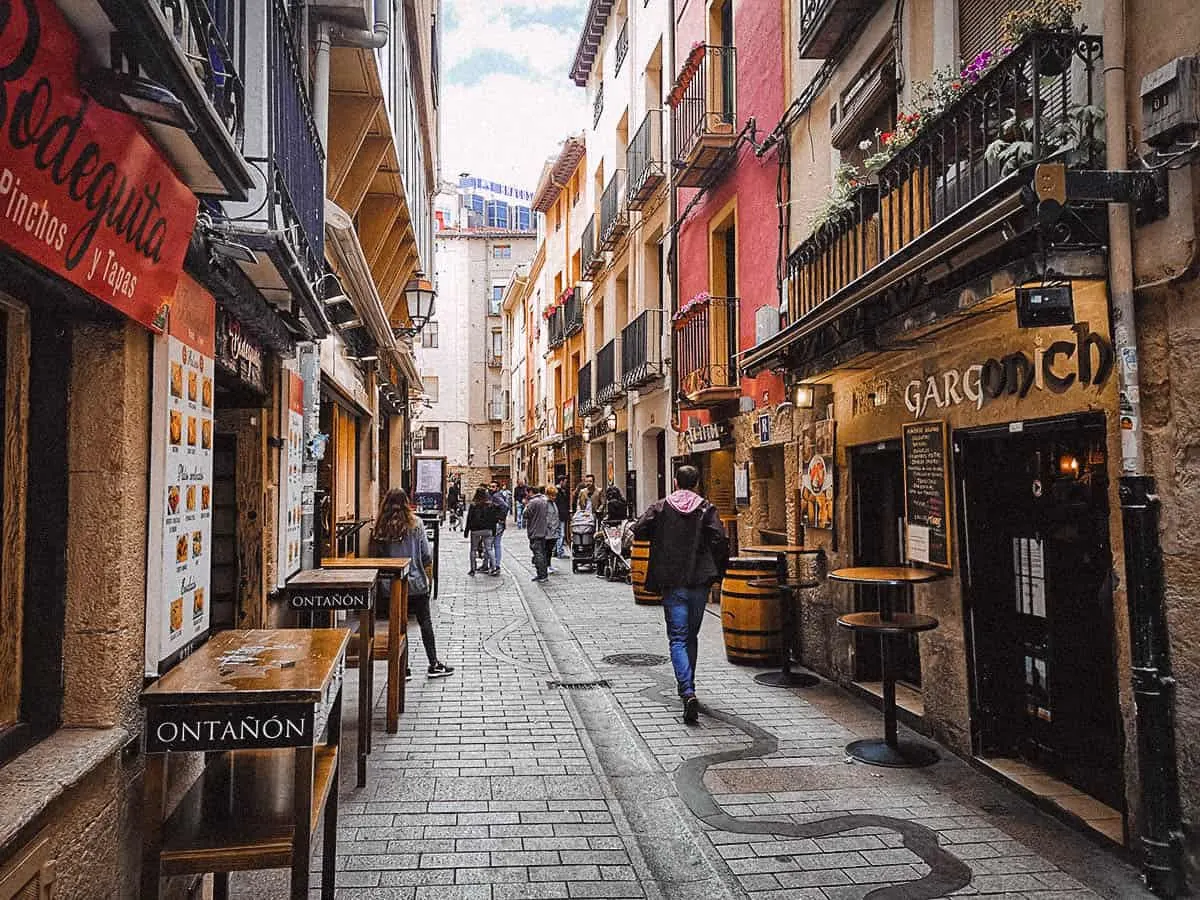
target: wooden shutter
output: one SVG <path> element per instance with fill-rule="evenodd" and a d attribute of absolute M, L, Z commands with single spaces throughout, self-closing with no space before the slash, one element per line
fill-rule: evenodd
<path fill-rule="evenodd" d="M 0 871 L 0 900 L 51 900 L 54 896 L 54 883 L 56 879 L 56 870 L 55 861 L 50 858 L 50 843 L 45 840 L 37 840 L 34 844 L 28 845 L 19 852 L 15 861 Z"/>
<path fill-rule="evenodd" d="M 959 0 L 958 11 L 958 20 L 959 58 L 964 66 L 973 60 L 982 50 L 997 50 L 1001 46 L 1000 29 L 1001 23 L 1008 12 L 1022 5 L 1020 0 Z"/>

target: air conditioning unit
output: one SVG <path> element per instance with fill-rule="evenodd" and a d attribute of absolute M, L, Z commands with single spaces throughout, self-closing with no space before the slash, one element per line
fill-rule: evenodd
<path fill-rule="evenodd" d="M 1193 139 L 1200 128 L 1200 56 L 1177 58 L 1144 77 L 1141 84 L 1143 139 L 1153 146 L 1164 146 L 1182 138 Z"/>

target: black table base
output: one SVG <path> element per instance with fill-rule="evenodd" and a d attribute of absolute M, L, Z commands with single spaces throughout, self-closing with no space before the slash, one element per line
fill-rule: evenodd
<path fill-rule="evenodd" d="M 820 683 L 820 678 L 807 673 L 788 671 L 775 671 L 758 674 L 754 679 L 756 683 L 770 686 L 783 687 L 814 687 Z"/>
<path fill-rule="evenodd" d="M 910 741 L 896 741 L 894 746 L 884 739 L 863 739 L 852 742 L 844 747 L 847 755 L 861 762 L 886 767 L 904 768 L 921 767 L 932 765 L 940 759 L 939 754 L 930 747 Z"/>

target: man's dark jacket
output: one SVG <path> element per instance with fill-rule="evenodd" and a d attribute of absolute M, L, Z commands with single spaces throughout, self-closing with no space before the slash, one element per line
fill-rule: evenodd
<path fill-rule="evenodd" d="M 633 527 L 635 538 L 651 541 L 646 584 L 647 591 L 662 592 L 677 587 L 708 587 L 722 577 L 728 562 L 729 547 L 724 527 L 714 506 L 691 492 L 677 491 L 669 497 L 650 506 Z"/>
<path fill-rule="evenodd" d="M 559 521 L 566 523 L 570 521 L 571 515 L 571 498 L 565 484 L 558 491 L 555 500 Z"/>

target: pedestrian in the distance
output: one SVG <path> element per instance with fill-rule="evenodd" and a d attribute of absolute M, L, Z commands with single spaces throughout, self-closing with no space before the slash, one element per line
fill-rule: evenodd
<path fill-rule="evenodd" d="M 700 473 L 695 467 L 685 465 L 676 470 L 675 491 L 666 498 L 651 505 L 633 527 L 635 538 L 651 541 L 645 589 L 662 594 L 668 641 L 679 694 L 683 702 L 684 722 L 697 722 L 699 710 L 694 684 L 698 638 L 710 587 L 722 577 L 728 562 L 728 540 L 716 508 L 696 492 Z"/>
<path fill-rule="evenodd" d="M 515 505 L 516 527 L 520 529 L 524 528 L 524 510 L 525 504 L 529 496 L 529 489 L 526 485 L 523 478 L 519 478 L 518 482 L 513 494 Z"/>
<path fill-rule="evenodd" d="M 491 502 L 496 508 L 496 522 L 493 541 L 493 555 L 494 569 L 488 574 L 499 575 L 502 558 L 502 538 L 506 527 L 511 501 L 507 491 L 501 488 L 497 481 L 492 481 L 489 488 Z"/>
<path fill-rule="evenodd" d="M 408 577 L 409 597 L 409 609 L 417 618 L 428 663 L 428 678 L 444 677 L 453 673 L 455 668 L 443 664 L 437 657 L 430 605 L 430 574 L 433 560 L 424 525 L 412 510 L 406 492 L 401 489 L 391 489 L 384 497 L 372 534 L 372 541 L 376 543 L 380 556 L 411 559 Z"/>
<path fill-rule="evenodd" d="M 571 515 L 571 500 L 567 485 L 567 478 L 561 477 L 556 487 L 554 499 L 558 515 L 558 527 L 556 533 L 556 539 L 555 556 L 560 559 L 567 558 L 564 542 L 566 536 L 569 532 L 569 526 Z"/>
<path fill-rule="evenodd" d="M 451 526 L 456 527 L 458 523 L 459 513 L 459 507 L 462 499 L 461 485 L 457 476 L 452 476 L 446 497 L 447 509 L 450 515 Z"/>
<path fill-rule="evenodd" d="M 481 486 L 476 491 L 467 511 L 464 533 L 470 540 L 470 576 L 475 576 L 477 559 L 482 558 L 485 572 L 498 574 L 493 557 L 493 553 L 497 513 L 486 488 Z"/>
<path fill-rule="evenodd" d="M 549 557 L 556 531 L 557 508 L 554 502 L 556 491 L 553 485 L 544 490 L 536 486 L 528 501 L 525 514 L 526 530 L 535 569 L 534 583 L 548 581 Z"/>

